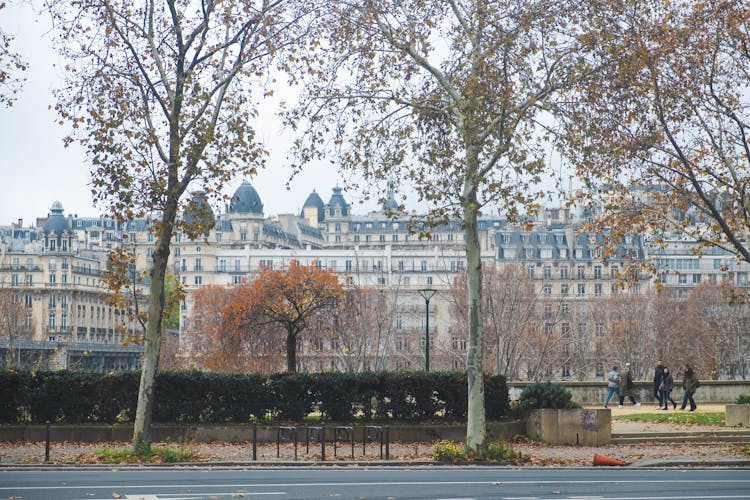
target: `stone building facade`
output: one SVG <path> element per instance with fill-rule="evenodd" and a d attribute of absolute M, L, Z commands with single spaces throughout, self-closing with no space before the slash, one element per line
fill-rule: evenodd
<path fill-rule="evenodd" d="M 202 340 L 187 328 L 193 307 L 192 293 L 204 285 L 232 285 L 251 278 L 262 267 L 282 268 L 293 262 L 321 267 L 337 274 L 342 284 L 376 291 L 389 301 L 386 347 L 359 366 L 372 369 L 420 369 L 424 363 L 426 341 L 425 328 L 429 313 L 429 343 L 433 369 L 462 369 L 468 339 L 459 319 L 460 300 L 457 285 L 465 274 L 464 233 L 456 221 L 431 229 L 428 241 L 415 236 L 411 225 L 414 214 L 388 215 L 397 206 L 390 196 L 382 210 L 362 215 L 354 214 L 340 187 L 334 187 L 327 202 L 314 190 L 307 198 L 300 213 L 266 216 L 260 196 L 249 182 L 242 182 L 220 214 L 207 207 L 216 221 L 213 228 L 195 241 L 176 233 L 171 254 L 171 270 L 188 291 L 181 308 L 180 353 L 188 359 L 194 343 Z M 27 309 L 24 321 L 33 326 L 34 335 L 14 342 L 0 338 L 0 349 L 8 353 L 12 342 L 20 364 L 46 364 L 52 368 L 120 369 L 137 367 L 141 346 L 125 341 L 128 336 L 137 336 L 138 328 L 106 300 L 108 292 L 102 282 L 107 250 L 121 244 L 130 247 L 136 254 L 135 270 L 146 278 L 155 239 L 146 220 L 131 221 L 122 225 L 108 218 L 88 218 L 64 214 L 62 206 L 56 201 L 47 217 L 28 227 L 20 223 L 0 227 L 0 288 L 9 288 Z M 695 243 L 675 237 L 658 247 L 641 235 L 633 235 L 611 256 L 603 260 L 596 236 L 580 232 L 589 211 L 572 209 L 546 209 L 536 220 L 526 221 L 531 231 L 498 218 L 484 217 L 479 222 L 482 261 L 495 271 L 512 265 L 521 269 L 533 284 L 540 311 L 539 329 L 564 336 L 574 333 L 595 338 L 603 327 L 588 311 L 596 309 L 597 302 L 617 293 L 641 293 L 655 286 L 653 277 L 644 274 L 629 288 L 624 287 L 622 277 L 626 268 L 654 257 L 657 268 L 656 281 L 684 296 L 700 282 L 728 282 L 746 288 L 749 267 L 725 253 L 710 249 L 701 259 L 695 255 Z M 312 341 L 300 347 L 300 370 L 350 370 L 350 361 L 332 345 Z M 549 378 L 570 378 L 576 375 L 562 362 Z M 427 312 L 421 289 L 437 290 Z M 588 378 L 600 376 L 603 367 L 589 363 Z M 560 356 L 568 356 L 562 346 Z"/>

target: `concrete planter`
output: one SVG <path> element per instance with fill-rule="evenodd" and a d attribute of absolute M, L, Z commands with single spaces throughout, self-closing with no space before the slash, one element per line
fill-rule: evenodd
<path fill-rule="evenodd" d="M 549 444 L 580 445 L 593 446 L 611 443 L 611 411 L 607 409 L 540 409 L 531 411 L 526 423 L 527 435 L 532 438 L 537 438 Z"/>
<path fill-rule="evenodd" d="M 725 411 L 726 425 L 732 427 L 750 427 L 750 404 L 725 404 Z"/>

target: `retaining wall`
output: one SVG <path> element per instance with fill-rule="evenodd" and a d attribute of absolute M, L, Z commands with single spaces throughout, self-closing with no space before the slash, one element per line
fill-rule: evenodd
<path fill-rule="evenodd" d="M 750 380 L 744 381 L 707 381 L 701 380 L 701 385 L 695 393 L 694 398 L 698 404 L 705 403 L 733 403 L 740 394 L 750 394 Z M 564 381 L 557 382 L 571 391 L 575 402 L 585 405 L 593 405 L 602 404 L 607 392 L 607 381 L 595 382 L 582 382 Z M 644 403 L 657 403 L 653 395 L 653 382 L 639 381 L 636 384 L 635 396 L 637 401 Z M 518 399 L 522 391 L 530 382 L 508 382 L 510 400 Z M 682 400 L 683 394 L 681 386 L 681 379 L 677 379 L 672 396 L 678 402 Z"/>

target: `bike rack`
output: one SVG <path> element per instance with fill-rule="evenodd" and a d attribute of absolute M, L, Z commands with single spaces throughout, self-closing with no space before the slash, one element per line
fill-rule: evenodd
<path fill-rule="evenodd" d="M 380 448 L 380 459 L 383 460 L 383 448 L 385 444 L 385 460 L 389 459 L 389 426 L 363 426 L 363 455 L 366 455 L 366 445 L 369 439 L 373 438 L 379 442 Z"/>
<path fill-rule="evenodd" d="M 321 446 L 321 461 L 325 461 L 325 456 L 326 426 L 308 426 L 306 429 L 306 453 L 309 454 L 309 445 L 311 438 L 315 439 L 316 437 Z"/>
<path fill-rule="evenodd" d="M 337 443 L 339 440 L 344 441 L 351 441 L 351 458 L 354 459 L 354 453 L 355 443 L 354 430 L 352 426 L 336 426 L 334 429 L 334 457 L 337 457 Z"/>
<path fill-rule="evenodd" d="M 277 458 L 280 458 L 280 443 L 283 439 L 286 443 L 287 442 L 293 441 L 294 445 L 294 460 L 296 461 L 298 457 L 297 448 L 298 443 L 297 434 L 297 428 L 293 426 L 289 426 L 287 427 L 277 427 L 277 437 L 276 441 L 277 449 Z"/>

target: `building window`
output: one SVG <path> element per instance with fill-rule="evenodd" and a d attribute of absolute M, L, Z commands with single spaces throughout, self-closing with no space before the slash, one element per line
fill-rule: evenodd
<path fill-rule="evenodd" d="M 583 266 L 577 266 L 577 279 L 584 279 L 585 277 L 585 267 Z"/>
<path fill-rule="evenodd" d="M 594 295 L 598 297 L 601 297 L 602 295 L 602 284 L 595 284 L 594 287 Z"/>
<path fill-rule="evenodd" d="M 31 308 L 33 304 L 33 295 L 29 293 L 26 293 L 24 297 L 24 304 L 26 308 Z"/>
<path fill-rule="evenodd" d="M 379 241 L 382 243 L 386 242 L 385 241 L 385 235 L 381 234 L 379 237 Z"/>
<path fill-rule="evenodd" d="M 547 296 L 550 296 L 552 293 L 552 288 L 551 284 L 544 284 L 543 289 L 543 294 Z"/>
<path fill-rule="evenodd" d="M 427 261 L 422 259 L 420 267 L 421 271 L 427 271 Z"/>
<path fill-rule="evenodd" d="M 234 275 L 232 278 L 232 283 L 236 285 L 242 283 L 242 276 L 240 276 Z"/>
<path fill-rule="evenodd" d="M 693 284 L 697 284 L 701 282 L 701 275 L 699 274 L 693 274 L 692 276 L 692 280 Z"/>
<path fill-rule="evenodd" d="M 352 271 L 352 260 L 346 260 L 345 263 L 345 271 Z"/>
<path fill-rule="evenodd" d="M 543 276 L 544 280 L 551 280 L 552 276 L 551 266 L 545 266 L 543 272 Z"/>
<path fill-rule="evenodd" d="M 602 269 L 601 265 L 596 265 L 594 268 L 594 278 L 597 279 L 601 279 L 602 277 Z"/>
<path fill-rule="evenodd" d="M 534 266 L 528 266 L 527 269 L 527 274 L 530 279 L 533 279 L 534 277 Z"/>
<path fill-rule="evenodd" d="M 56 328 L 56 316 L 53 312 L 49 314 L 48 322 L 49 330 L 53 330 L 53 332 Z"/>
<path fill-rule="evenodd" d="M 600 322 L 595 323 L 595 333 L 596 337 L 600 338 L 604 337 L 604 324 Z"/>
<path fill-rule="evenodd" d="M 430 276 L 428 277 L 427 278 L 427 285 L 432 285 L 433 283 L 433 278 L 434 277 Z"/>
<path fill-rule="evenodd" d="M 577 295 L 580 296 L 584 296 L 585 294 L 585 284 L 579 283 L 577 286 Z"/>
<path fill-rule="evenodd" d="M 218 271 L 221 272 L 225 272 L 227 268 L 227 263 L 225 259 L 220 259 L 218 263 Z"/>
<path fill-rule="evenodd" d="M 568 268 L 567 266 L 564 266 L 560 268 L 560 279 L 568 279 L 569 275 Z"/>
<path fill-rule="evenodd" d="M 197 285 L 202 285 L 202 276 L 195 276 L 194 279 L 194 284 Z"/>
<path fill-rule="evenodd" d="M 562 284 L 561 287 L 561 296 L 568 296 L 569 292 L 569 285 L 565 284 Z"/>
<path fill-rule="evenodd" d="M 49 283 L 52 284 L 56 283 L 56 276 L 54 273 L 50 273 L 49 276 Z"/>

